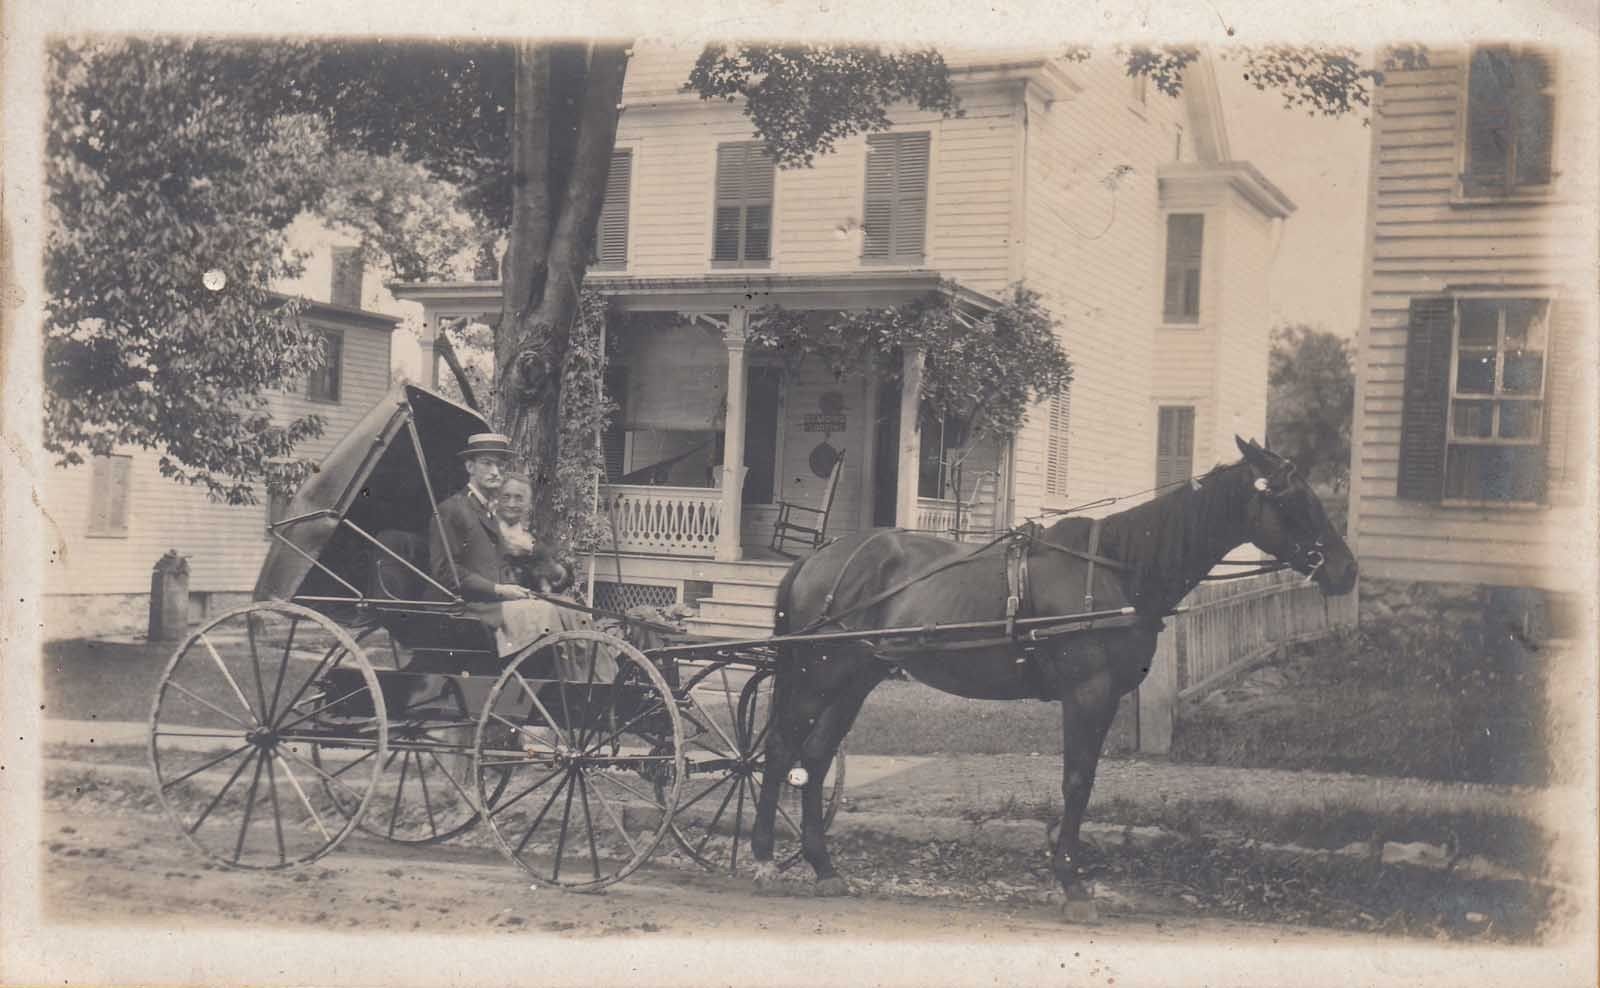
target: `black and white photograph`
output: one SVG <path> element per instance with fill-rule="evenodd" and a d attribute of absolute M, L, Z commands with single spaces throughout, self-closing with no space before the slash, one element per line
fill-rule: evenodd
<path fill-rule="evenodd" d="M 1007 4 L 762 0 L 675 6 L 504 5 L 103 4 L 6 10 L 3 331 L 4 623 L 0 982 L 8 984 L 475 985 L 1593 985 L 1597 976 L 1597 161 L 1600 20 L 1592 6 L 1548 0 L 1491 5 Z"/>

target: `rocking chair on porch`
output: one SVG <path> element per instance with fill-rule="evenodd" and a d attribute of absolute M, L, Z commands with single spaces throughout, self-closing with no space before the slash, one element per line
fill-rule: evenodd
<path fill-rule="evenodd" d="M 823 544 L 829 516 L 841 474 L 845 457 L 845 450 L 839 450 L 827 480 L 820 508 L 781 500 L 777 502 L 778 512 L 770 548 L 782 555 L 795 558 L 794 554 L 785 551 L 783 547 L 788 541 L 799 542 L 814 550 Z M 806 523 L 802 524 L 791 520 L 791 512 L 803 512 Z"/>

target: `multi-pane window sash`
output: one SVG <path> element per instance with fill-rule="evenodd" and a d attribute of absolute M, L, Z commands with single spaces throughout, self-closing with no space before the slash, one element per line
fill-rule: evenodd
<path fill-rule="evenodd" d="M 1467 299 L 1456 301 L 1456 329 L 1451 367 L 1444 488 L 1445 499 L 1513 501 L 1538 501 L 1543 463 L 1546 361 L 1549 306 L 1543 299 Z"/>
<path fill-rule="evenodd" d="M 927 131 L 868 135 L 867 142 L 866 183 L 863 224 L 863 260 L 905 264 L 921 264 L 925 254 L 930 147 L 930 136 Z"/>
<path fill-rule="evenodd" d="M 307 376 L 305 391 L 306 397 L 318 401 L 337 403 L 341 398 L 343 333 L 326 330 L 322 335 L 324 364 Z"/>
<path fill-rule="evenodd" d="M 764 266 L 770 263 L 775 166 L 772 159 L 758 141 L 718 145 L 712 261 L 719 266 Z"/>
<path fill-rule="evenodd" d="M 1164 289 L 1163 320 L 1168 323 L 1192 323 L 1199 321 L 1202 260 L 1204 236 L 1204 214 L 1173 214 L 1168 216 Z"/>
<path fill-rule="evenodd" d="M 1474 51 L 1469 67 L 1464 192 L 1477 196 L 1505 196 L 1521 188 L 1536 188 L 1548 185 L 1552 179 L 1554 98 L 1552 62 L 1546 53 L 1487 46 Z"/>

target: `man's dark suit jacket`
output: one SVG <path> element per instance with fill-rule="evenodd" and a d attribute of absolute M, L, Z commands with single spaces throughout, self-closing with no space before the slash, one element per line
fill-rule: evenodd
<path fill-rule="evenodd" d="M 464 488 L 438 504 L 438 518 L 430 523 L 430 564 L 433 578 L 469 602 L 469 613 L 492 626 L 498 627 L 503 623 L 499 599 L 494 588 L 502 573 L 503 557 L 499 524 L 492 511 L 471 495 L 470 488 Z M 454 575 L 444 549 L 447 543 L 456 569 Z"/>

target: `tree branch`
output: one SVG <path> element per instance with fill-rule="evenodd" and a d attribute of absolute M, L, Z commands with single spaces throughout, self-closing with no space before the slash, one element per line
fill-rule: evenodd
<path fill-rule="evenodd" d="M 447 327 L 442 324 L 435 338 L 435 348 L 444 359 L 456 381 L 464 401 L 473 410 L 482 413 L 483 409 L 476 397 L 465 369 L 461 363 L 447 332 Z M 451 321 L 455 325 L 464 325 L 467 321 L 465 317 Z"/>

